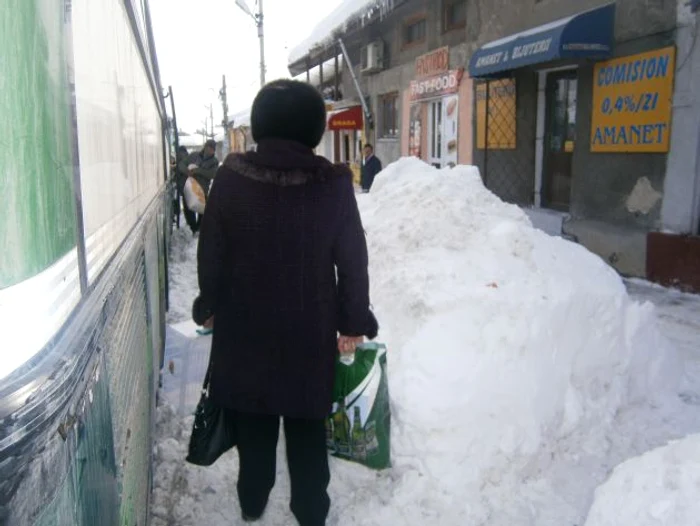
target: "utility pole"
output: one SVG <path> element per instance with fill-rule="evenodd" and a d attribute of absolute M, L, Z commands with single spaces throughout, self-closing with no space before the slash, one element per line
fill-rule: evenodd
<path fill-rule="evenodd" d="M 256 20 L 258 28 L 258 33 L 260 44 L 260 78 L 261 88 L 265 85 L 266 77 L 265 51 L 264 47 L 263 8 L 263 0 L 258 0 L 258 5 L 259 9 Z"/>
<path fill-rule="evenodd" d="M 222 81 L 222 87 L 220 91 L 220 96 L 222 104 L 223 114 L 223 128 L 224 132 L 223 153 L 224 158 L 229 152 L 229 129 L 228 110 L 227 97 L 226 78 L 223 74 Z"/>
<path fill-rule="evenodd" d="M 255 14 L 251 11 L 245 0 L 235 0 L 237 6 L 255 21 L 258 31 L 258 35 L 260 43 L 260 77 L 261 89 L 265 83 L 266 66 L 265 63 L 264 38 L 264 27 L 263 22 L 264 18 L 263 9 L 263 0 L 257 0 L 258 6 L 258 12 Z"/>
<path fill-rule="evenodd" d="M 206 141 L 209 134 L 208 117 L 206 117 L 203 122 L 204 126 L 204 127 L 196 131 L 197 134 L 202 136 L 202 147 Z"/>
<path fill-rule="evenodd" d="M 205 141 L 207 137 L 208 138 L 214 138 L 214 131 L 213 108 L 213 103 L 209 103 L 204 105 L 205 110 L 208 110 L 207 114 L 204 121 L 204 131 L 206 136 Z"/>

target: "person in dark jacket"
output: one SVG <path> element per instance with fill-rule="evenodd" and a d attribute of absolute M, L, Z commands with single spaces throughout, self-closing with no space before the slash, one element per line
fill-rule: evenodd
<path fill-rule="evenodd" d="M 207 196 L 211 183 L 215 176 L 220 163 L 215 155 L 216 147 L 216 142 L 213 140 L 207 140 L 204 147 L 201 151 L 193 153 L 179 160 L 178 165 L 178 171 L 179 177 L 182 177 L 182 185 L 183 189 L 188 176 L 192 176 L 200 185 Z M 184 213 L 186 221 L 194 235 L 199 229 L 201 224 L 202 216 L 197 214 L 189 209 L 185 201 L 184 206 Z M 190 170 L 191 165 L 196 165 L 198 168 Z"/>
<path fill-rule="evenodd" d="M 368 143 L 364 147 L 364 161 L 361 170 L 361 185 L 364 192 L 369 192 L 374 181 L 375 176 L 382 170 L 382 163 L 374 154 L 374 150 L 372 145 Z"/>
<path fill-rule="evenodd" d="M 378 324 L 370 308 L 367 246 L 349 169 L 315 155 L 312 150 L 320 143 L 327 122 L 324 102 L 317 90 L 308 84 L 289 80 L 268 83 L 257 95 L 252 108 L 251 124 L 258 151 L 229 155 L 217 173 L 202 224 L 198 249 L 198 273 L 200 292 L 195 320 L 213 328 L 211 398 L 227 410 L 237 427 L 240 468 L 237 490 L 244 519 L 250 521 L 262 516 L 275 480 L 279 421 L 283 419 L 291 484 L 291 510 L 301 526 L 323 526 L 331 503 L 326 490 L 330 479 L 324 422 L 331 409 L 335 359 L 339 350 L 351 351 L 366 338 L 377 336 Z"/>
<path fill-rule="evenodd" d="M 176 198 L 173 204 L 173 213 L 178 229 L 180 225 L 180 213 L 182 209 L 183 191 L 187 176 L 187 174 L 180 171 L 179 165 L 180 161 L 184 160 L 189 154 L 185 146 L 180 146 L 176 153 L 176 158 L 172 161 L 171 166 L 176 188 Z"/>

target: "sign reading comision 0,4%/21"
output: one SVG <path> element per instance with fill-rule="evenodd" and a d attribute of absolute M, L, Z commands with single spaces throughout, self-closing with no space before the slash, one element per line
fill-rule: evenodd
<path fill-rule="evenodd" d="M 591 152 L 632 153 L 665 153 L 669 151 L 675 60 L 675 46 L 599 63 L 595 66 L 594 73 L 591 143 Z"/>

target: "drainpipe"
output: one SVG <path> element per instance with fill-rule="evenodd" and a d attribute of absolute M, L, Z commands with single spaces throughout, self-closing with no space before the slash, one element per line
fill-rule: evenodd
<path fill-rule="evenodd" d="M 344 57 L 345 63 L 353 81 L 354 86 L 360 99 L 367 123 L 372 125 L 372 117 L 371 113 L 361 89 L 359 82 L 355 73 L 354 68 L 346 48 L 342 39 L 337 39 Z"/>
<path fill-rule="evenodd" d="M 696 150 L 694 192 L 694 203 L 692 217 L 691 229 L 690 233 L 696 235 L 700 235 L 700 125 L 698 128 L 698 145 Z"/>

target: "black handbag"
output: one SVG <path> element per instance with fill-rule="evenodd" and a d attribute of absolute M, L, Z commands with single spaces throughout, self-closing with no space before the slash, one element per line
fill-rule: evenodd
<path fill-rule="evenodd" d="M 237 442 L 237 437 L 234 418 L 231 412 L 217 405 L 210 397 L 209 391 L 212 365 L 210 361 L 203 385 L 201 397 L 195 412 L 195 417 L 186 460 L 189 463 L 200 466 L 210 466 L 223 454 L 235 446 Z"/>

